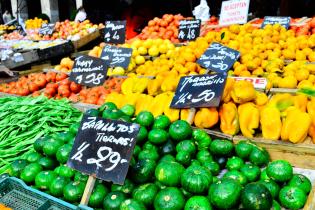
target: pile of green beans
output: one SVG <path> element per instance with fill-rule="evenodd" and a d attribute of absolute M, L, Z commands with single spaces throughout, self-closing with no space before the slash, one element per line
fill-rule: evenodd
<path fill-rule="evenodd" d="M 0 99 L 0 174 L 4 172 L 12 161 L 20 158 L 27 152 L 33 149 L 32 145 L 37 138 L 57 132 L 67 131 L 70 125 L 81 120 L 82 114 L 79 110 L 73 108 L 69 102 L 65 100 L 51 100 L 44 97 L 38 97 L 34 98 L 30 97 L 4 97 Z"/>

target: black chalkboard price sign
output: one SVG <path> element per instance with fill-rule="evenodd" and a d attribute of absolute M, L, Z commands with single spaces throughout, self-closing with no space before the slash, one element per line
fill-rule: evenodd
<path fill-rule="evenodd" d="M 42 26 L 39 30 L 38 33 L 42 35 L 51 35 L 53 34 L 55 25 L 53 24 L 42 24 Z"/>
<path fill-rule="evenodd" d="M 116 184 L 123 184 L 129 167 L 129 162 L 130 162 L 134 147 L 136 143 L 136 137 L 139 131 L 139 125 L 137 124 L 129 123 L 121 121 L 104 119 L 100 117 L 93 117 L 88 115 L 84 115 L 69 157 L 67 164 L 70 167 L 86 174 L 94 176 L 105 181 L 111 181 Z"/>
<path fill-rule="evenodd" d="M 215 42 L 213 42 L 202 55 L 196 62 L 205 68 L 220 73 L 228 71 L 235 62 L 240 56 L 240 52 L 220 44 Z"/>
<path fill-rule="evenodd" d="M 200 32 L 201 20 L 181 20 L 179 24 L 179 26 L 178 39 L 182 41 L 191 40 L 195 40 L 198 36 L 199 38 Z"/>
<path fill-rule="evenodd" d="M 81 56 L 80 56 L 75 59 L 74 66 L 70 74 L 70 80 L 73 81 L 78 84 L 84 85 L 89 87 L 98 86 L 102 85 L 105 81 L 107 73 L 108 66 L 104 60 L 89 56 L 83 55 Z"/>
<path fill-rule="evenodd" d="M 101 54 L 101 59 L 105 60 L 110 67 L 115 67 L 119 66 L 120 67 L 127 68 L 130 62 L 132 54 L 132 48 L 128 48 L 118 47 L 110 45 L 106 45 L 103 49 L 102 53 Z"/>
<path fill-rule="evenodd" d="M 226 73 L 221 74 L 214 74 L 208 75 L 209 74 L 201 75 L 189 76 L 181 77 L 180 81 L 178 85 L 170 106 L 172 108 L 184 108 L 207 107 L 215 107 L 219 106 L 221 97 L 224 87 L 226 79 Z"/>
<path fill-rule="evenodd" d="M 291 18 L 286 16 L 265 16 L 264 19 L 263 24 L 262 22 L 261 28 L 264 28 L 266 25 L 271 24 L 269 25 L 279 24 L 286 28 L 287 29 L 289 28 L 290 24 L 290 22 Z"/>
<path fill-rule="evenodd" d="M 126 21 L 107 21 L 105 22 L 104 35 L 104 39 L 105 43 L 121 44 L 125 43 L 126 33 Z"/>

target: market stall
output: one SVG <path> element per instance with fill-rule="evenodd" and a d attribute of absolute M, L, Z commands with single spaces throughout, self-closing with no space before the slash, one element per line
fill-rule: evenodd
<path fill-rule="evenodd" d="M 215 17 L 202 21 L 180 15 L 167 14 L 149 21 L 139 36 L 131 40 L 125 40 L 126 21 L 108 21 L 101 32 L 87 22 L 80 24 L 65 21 L 54 26 L 61 31 L 67 33 L 67 27 L 72 29 L 93 27 L 95 31 L 74 41 L 76 34 L 61 34 L 61 38 L 71 36 L 72 42 L 58 39 L 49 41 L 9 40 L 10 35 L 5 35 L 7 41 L 1 42 L 3 63 L 10 68 L 50 59 L 56 56 L 64 55 L 58 65 L 34 66 L 34 71 L 25 71 L 12 81 L 2 81 L 0 88 L 0 172 L 4 176 L 0 180 L 0 204 L 12 209 L 110 209 L 133 210 L 246 209 L 260 210 L 269 209 L 296 209 L 311 210 L 315 208 L 315 86 L 315 49 L 314 18 L 267 17 L 237 24 L 222 25 L 222 21 Z M 97 38 L 101 33 L 105 40 L 88 51 L 79 52 L 69 55 L 72 51 Z M 28 28 L 42 26 L 42 22 L 38 20 L 28 22 Z M 54 39 L 54 35 L 46 37 Z"/>

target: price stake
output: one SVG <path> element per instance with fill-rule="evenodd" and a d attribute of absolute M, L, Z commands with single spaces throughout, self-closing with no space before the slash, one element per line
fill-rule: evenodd
<path fill-rule="evenodd" d="M 42 35 L 51 35 L 53 34 L 55 25 L 53 24 L 42 24 L 42 27 L 40 28 L 38 33 Z"/>
<path fill-rule="evenodd" d="M 214 71 L 220 73 L 228 71 L 235 62 L 235 61 L 239 59 L 240 55 L 240 52 L 215 42 L 213 42 L 207 50 L 202 55 L 196 62 L 205 68 L 206 68 Z"/>
<path fill-rule="evenodd" d="M 125 20 L 123 21 L 106 21 L 105 24 L 104 34 L 104 39 L 105 43 L 121 44 L 125 43 L 126 31 L 126 22 Z"/>
<path fill-rule="evenodd" d="M 283 16 L 285 17 L 275 16 L 265 16 L 264 19 L 263 24 L 262 22 L 261 28 L 264 28 L 265 26 L 271 24 L 269 25 L 279 24 L 286 28 L 287 29 L 289 28 L 290 24 L 290 22 L 291 18 L 289 17 Z"/>
<path fill-rule="evenodd" d="M 182 41 L 190 40 L 194 40 L 198 37 L 199 37 L 200 32 L 201 20 L 181 20 L 179 24 L 179 28 L 178 39 Z"/>
<path fill-rule="evenodd" d="M 206 107 L 215 107 L 219 106 L 222 94 L 226 79 L 226 73 L 222 74 L 218 74 L 190 76 L 181 77 L 174 96 L 171 103 L 170 108 L 183 108 Z"/>
<path fill-rule="evenodd" d="M 127 69 L 130 62 L 132 53 L 132 48 L 127 48 L 119 47 L 108 45 L 106 45 L 103 49 L 102 53 L 101 54 L 101 59 L 105 60 L 107 64 L 111 67 L 117 67 L 117 66 Z"/>
<path fill-rule="evenodd" d="M 89 56 L 83 55 L 81 56 L 80 56 L 75 59 L 74 66 L 70 74 L 70 80 L 73 81 L 78 84 L 84 85 L 89 87 L 98 86 L 102 85 L 104 82 L 106 78 L 108 66 L 104 60 Z"/>
<path fill-rule="evenodd" d="M 139 131 L 139 125 L 116 120 L 102 119 L 104 118 L 84 115 L 79 129 L 67 163 L 68 166 L 81 172 L 106 181 L 111 181 L 116 184 L 123 184 L 127 174 L 134 147 L 136 143 L 136 137 Z"/>

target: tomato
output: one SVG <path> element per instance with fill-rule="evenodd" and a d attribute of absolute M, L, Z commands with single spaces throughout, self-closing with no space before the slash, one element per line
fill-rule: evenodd
<path fill-rule="evenodd" d="M 58 75 L 54 72 L 48 72 L 46 75 L 46 81 L 49 82 L 56 82 L 56 75 Z"/>
<path fill-rule="evenodd" d="M 40 77 L 36 80 L 35 81 L 35 85 L 36 83 L 38 87 L 41 88 L 45 87 L 46 83 L 46 79 L 42 78 L 44 77 Z"/>
<path fill-rule="evenodd" d="M 74 93 L 79 93 L 81 89 L 81 85 L 74 83 L 76 82 L 71 82 L 70 86 L 70 90 Z"/>
<path fill-rule="evenodd" d="M 32 96 L 35 97 L 36 97 L 40 96 L 40 92 L 38 91 L 34 91 L 36 92 L 33 92 Z"/>
<path fill-rule="evenodd" d="M 49 87 L 45 89 L 44 93 L 46 93 L 50 95 L 50 96 L 54 96 L 56 93 L 56 89 L 52 87 Z"/>
<path fill-rule="evenodd" d="M 79 94 L 81 96 L 85 98 L 87 95 L 89 91 L 86 89 L 82 89 Z"/>
<path fill-rule="evenodd" d="M 29 82 L 28 87 L 31 93 L 32 92 L 40 90 L 39 89 L 38 85 L 34 83 L 30 83 Z"/>
<path fill-rule="evenodd" d="M 24 96 L 26 96 L 30 94 L 30 92 L 28 88 L 21 88 L 20 90 L 19 88 L 19 93 L 17 94 Z"/>
<path fill-rule="evenodd" d="M 56 81 L 60 81 L 65 79 L 69 76 L 67 74 L 63 73 L 58 73 L 56 76 Z"/>
<path fill-rule="evenodd" d="M 48 83 L 46 86 L 46 88 L 51 88 L 58 89 L 58 84 L 56 83 Z"/>
<path fill-rule="evenodd" d="M 60 85 L 58 88 L 58 92 L 59 94 L 61 90 L 65 89 L 70 91 L 69 88 L 69 86 L 67 85 Z"/>
<path fill-rule="evenodd" d="M 68 99 L 73 102 L 75 103 L 79 101 L 79 96 L 75 95 L 77 94 L 72 93 L 71 94 Z"/>
<path fill-rule="evenodd" d="M 12 94 L 13 94 L 17 95 L 18 91 L 16 88 L 12 88 L 9 93 Z"/>
<path fill-rule="evenodd" d="M 65 89 L 60 89 L 60 92 L 58 87 L 58 94 L 62 97 L 69 97 L 71 93 L 69 89 L 63 88 Z"/>
<path fill-rule="evenodd" d="M 105 103 L 105 101 L 106 95 L 104 94 L 100 96 L 97 102 L 97 105 L 101 105 Z"/>
<path fill-rule="evenodd" d="M 63 85 L 68 85 L 69 86 L 71 82 L 69 79 L 65 79 L 61 81 L 60 84 Z"/>
<path fill-rule="evenodd" d="M 88 96 L 86 100 L 85 101 L 86 103 L 93 104 L 97 104 L 98 98 L 99 97 L 92 96 Z"/>

